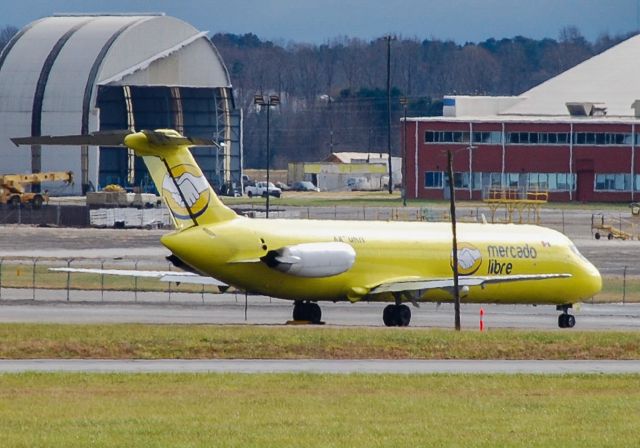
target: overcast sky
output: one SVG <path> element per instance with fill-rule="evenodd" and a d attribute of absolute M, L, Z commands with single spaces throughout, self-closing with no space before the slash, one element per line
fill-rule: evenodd
<path fill-rule="evenodd" d="M 620 34 L 638 29 L 640 0 L 372 0 L 92 0 L 0 0 L 0 26 L 12 25 L 20 28 L 33 20 L 59 12 L 163 12 L 187 21 L 200 30 L 241 34 L 251 32 L 263 39 L 275 40 L 282 43 L 290 41 L 322 43 L 340 35 L 369 39 L 392 33 L 406 37 L 450 39 L 460 43 L 481 41 L 491 37 L 500 38 L 520 35 L 533 38 L 558 37 L 559 30 L 566 26 L 576 26 L 588 40 L 594 41 L 601 33 Z"/>

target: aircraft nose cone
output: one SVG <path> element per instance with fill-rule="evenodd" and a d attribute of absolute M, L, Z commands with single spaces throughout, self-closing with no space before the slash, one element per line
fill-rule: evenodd
<path fill-rule="evenodd" d="M 601 291 L 602 287 L 602 279 L 600 274 L 596 267 L 589 263 L 588 262 L 588 266 L 585 266 L 583 276 L 582 274 L 581 284 L 585 291 L 585 295 L 588 297 L 592 297 Z"/>

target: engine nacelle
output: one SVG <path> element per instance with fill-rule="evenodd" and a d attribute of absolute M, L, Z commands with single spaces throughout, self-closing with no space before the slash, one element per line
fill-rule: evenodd
<path fill-rule="evenodd" d="M 348 244 L 340 242 L 322 242 L 318 243 L 305 243 L 284 247 L 275 251 L 271 251 L 262 259 L 268 266 L 284 273 L 304 277 L 327 277 L 340 274 L 349 270 L 355 261 L 355 250 Z"/>

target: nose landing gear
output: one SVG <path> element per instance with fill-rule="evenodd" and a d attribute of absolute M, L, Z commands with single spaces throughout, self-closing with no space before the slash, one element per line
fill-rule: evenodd
<path fill-rule="evenodd" d="M 576 320 L 574 316 L 568 313 L 568 310 L 573 307 L 569 304 L 570 305 L 563 305 L 557 306 L 558 310 L 564 312 L 558 316 L 558 326 L 561 328 L 574 328 Z"/>

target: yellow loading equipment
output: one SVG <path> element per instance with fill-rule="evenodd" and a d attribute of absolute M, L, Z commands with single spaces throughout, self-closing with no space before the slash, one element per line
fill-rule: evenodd
<path fill-rule="evenodd" d="M 73 181 L 73 173 L 69 171 L 67 172 L 50 172 L 23 174 L 12 174 L 0 175 L 0 204 L 8 204 L 12 207 L 16 208 L 23 204 L 29 204 L 35 209 L 39 208 L 50 199 L 47 191 L 41 192 L 27 192 L 27 187 L 39 184 L 43 182 L 64 182 L 70 185 Z"/>

